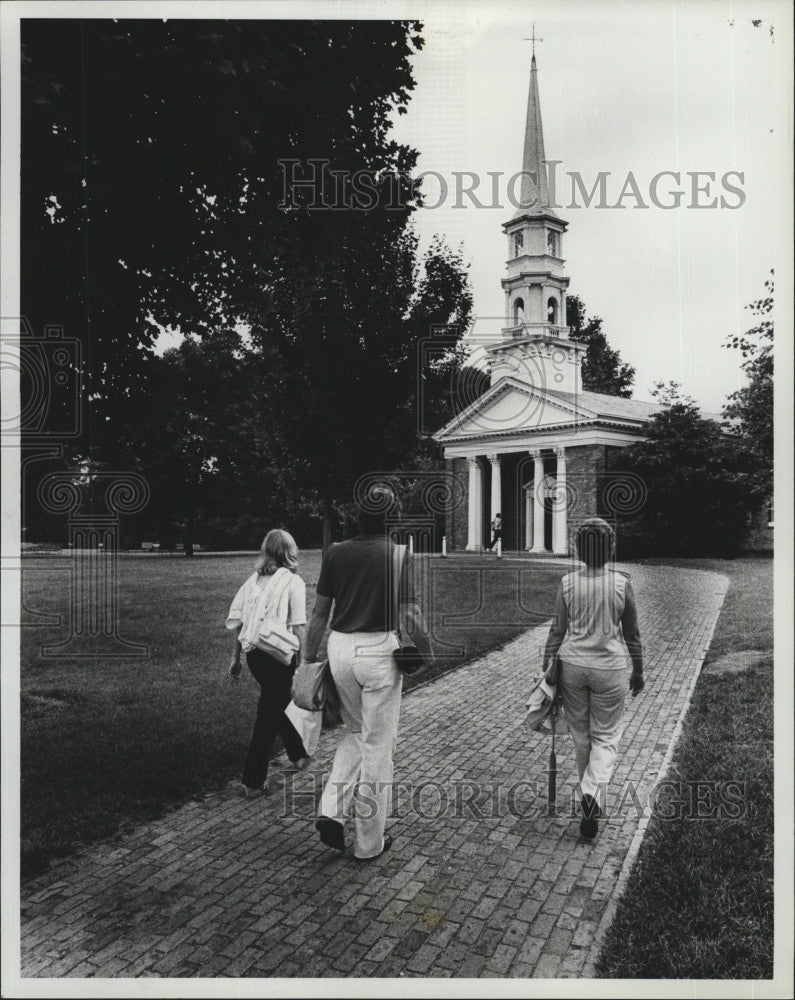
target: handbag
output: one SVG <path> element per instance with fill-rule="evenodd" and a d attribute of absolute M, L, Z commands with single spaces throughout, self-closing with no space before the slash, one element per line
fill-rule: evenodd
<path fill-rule="evenodd" d="M 333 685 L 328 660 L 312 662 L 303 660 L 299 665 L 292 679 L 292 700 L 300 708 L 310 712 L 317 712 L 322 710 L 327 696 L 327 687 L 326 674 Z"/>
<path fill-rule="evenodd" d="M 252 630 L 247 628 L 240 638 L 242 648 L 247 652 L 252 648 L 258 649 L 285 665 L 289 665 L 300 648 L 299 641 L 286 624 L 287 616 L 287 603 L 289 599 L 288 589 L 291 581 L 291 575 L 289 570 L 282 568 L 275 575 L 261 597 L 257 608 Z"/>
<path fill-rule="evenodd" d="M 393 653 L 393 658 L 396 666 L 402 673 L 413 674 L 425 664 L 425 659 L 417 646 L 408 640 L 404 640 L 398 624 L 396 635 L 399 646 Z M 406 550 L 406 545 L 396 545 L 393 557 L 393 569 L 394 597 L 396 605 L 399 609 L 399 591 Z"/>
<path fill-rule="evenodd" d="M 417 647 L 410 643 L 403 643 L 393 652 L 393 658 L 396 665 L 401 672 L 407 674 L 413 674 L 423 666 L 425 662 L 424 658 Z M 401 641 L 400 633 L 398 633 L 398 641 Z"/>
<path fill-rule="evenodd" d="M 314 662 L 301 661 L 294 675 L 292 682 L 292 702 L 298 709 L 315 714 L 322 713 L 322 721 L 319 717 L 318 726 L 322 724 L 326 728 L 331 728 L 339 724 L 342 720 L 339 694 L 330 669 L 329 660 Z"/>

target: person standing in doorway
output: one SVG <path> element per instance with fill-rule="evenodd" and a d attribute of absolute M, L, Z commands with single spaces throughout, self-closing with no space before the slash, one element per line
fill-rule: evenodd
<path fill-rule="evenodd" d="M 338 691 L 345 734 L 338 746 L 331 773 L 320 800 L 316 827 L 324 844 L 341 851 L 345 848 L 345 821 L 353 813 L 355 817 L 354 857 L 361 862 L 374 859 L 391 847 L 392 837 L 384 832 L 390 806 L 402 679 L 393 655 L 399 645 L 396 628 L 409 636 L 429 664 L 433 656 L 423 617 L 414 599 L 412 556 L 402 548 L 398 548 L 387 535 L 386 516 L 397 511 L 397 499 L 389 487 L 376 487 L 368 498 L 380 512 L 358 512 L 359 535 L 347 541 L 331 545 L 324 555 L 317 587 L 317 599 L 307 634 L 306 660 L 316 662 L 319 645 L 333 607 L 328 645 L 330 669 Z"/>
<path fill-rule="evenodd" d="M 608 783 L 612 775 L 623 730 L 625 696 L 629 690 L 636 696 L 644 689 L 643 656 L 634 593 L 628 576 L 609 567 L 615 551 L 615 536 L 610 524 L 595 516 L 583 523 L 576 535 L 577 552 L 585 567 L 563 577 L 556 598 L 554 616 L 545 648 L 544 669 L 548 682 L 558 684 L 565 717 L 573 739 L 580 785 L 582 817 L 579 830 L 585 839 L 593 839 L 598 831 L 598 820 L 602 813 L 598 798 L 604 803 Z"/>
<path fill-rule="evenodd" d="M 491 524 L 492 537 L 490 543 L 487 547 L 488 552 L 494 551 L 494 548 L 501 537 L 502 532 L 501 527 L 501 514 L 497 512 Z"/>

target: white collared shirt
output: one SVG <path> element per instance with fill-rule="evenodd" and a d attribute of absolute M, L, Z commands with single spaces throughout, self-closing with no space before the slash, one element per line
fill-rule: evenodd
<path fill-rule="evenodd" d="M 232 630 L 242 625 L 244 629 L 258 609 L 260 599 L 263 595 L 268 584 L 277 574 L 263 575 L 254 572 L 239 589 L 230 606 L 226 622 L 226 628 Z M 306 585 L 300 576 L 285 569 L 284 572 L 291 574 L 287 587 L 288 591 L 288 602 L 286 624 L 290 627 L 306 624 Z"/>

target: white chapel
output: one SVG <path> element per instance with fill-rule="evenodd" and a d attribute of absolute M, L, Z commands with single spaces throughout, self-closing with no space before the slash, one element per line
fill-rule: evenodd
<path fill-rule="evenodd" d="M 566 555 L 571 551 L 573 529 L 594 513 L 609 518 L 632 501 L 617 475 L 621 449 L 643 437 L 644 424 L 659 407 L 654 404 L 582 390 L 581 378 L 583 346 L 569 338 L 569 328 L 565 325 L 568 278 L 565 267 L 565 241 L 568 225 L 549 204 L 536 58 L 532 57 L 524 144 L 521 207 L 503 226 L 508 246 L 507 272 L 502 280 L 505 299 L 505 325 L 499 337 L 486 346 L 492 379 L 489 389 L 433 436 L 442 447 L 448 469 L 465 487 L 466 503 L 448 511 L 446 531 L 450 548 L 478 551 L 488 539 L 489 526 L 497 512 L 502 516 L 504 550 Z"/>

